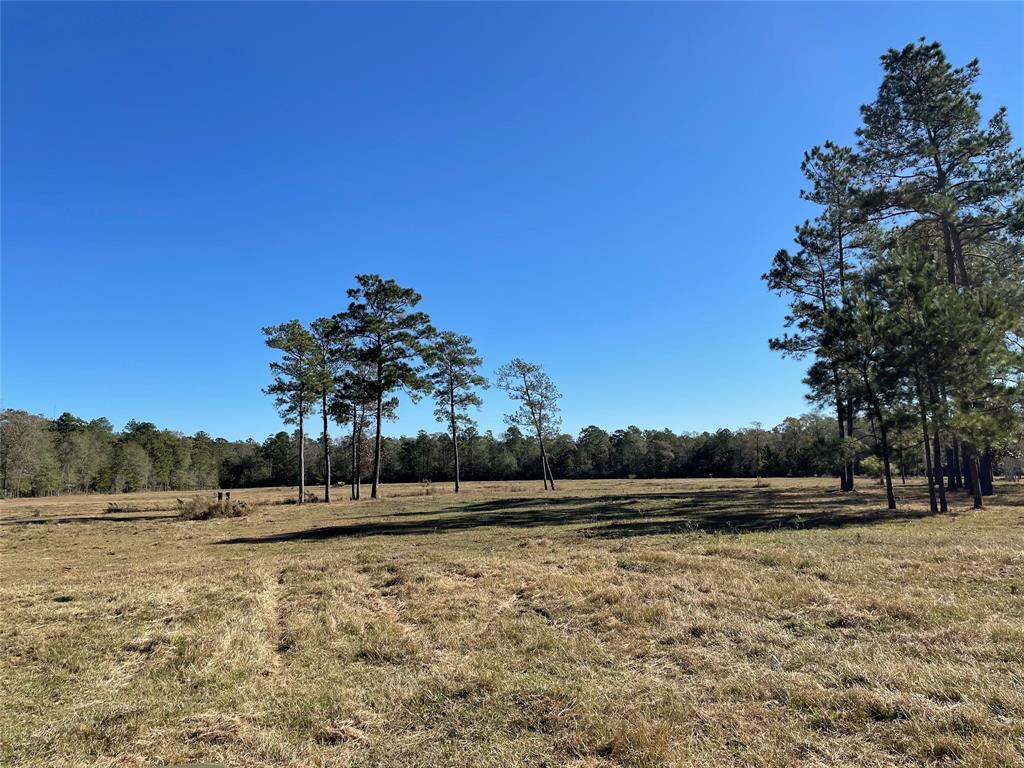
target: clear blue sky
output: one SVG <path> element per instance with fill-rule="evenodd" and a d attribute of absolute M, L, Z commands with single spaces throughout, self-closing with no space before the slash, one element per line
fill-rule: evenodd
<path fill-rule="evenodd" d="M 955 64 L 980 57 L 985 113 L 1006 104 L 1016 133 L 1024 132 L 1024 7 L 1021 3 L 520 5 L 182 4 L 5 4 L 2 8 L 2 398 L 4 407 L 109 418 L 119 427 L 132 417 L 188 432 L 261 439 L 281 424 L 262 392 L 271 356 L 258 332 L 262 325 L 340 311 L 353 273 L 378 272 L 419 290 L 436 325 L 474 336 L 489 371 L 515 354 L 544 364 L 563 392 L 564 426 L 571 433 L 588 424 L 697 430 L 776 422 L 805 410 L 802 364 L 780 359 L 765 342 L 781 328 L 784 304 L 767 293 L 758 277 L 809 211 L 799 199 L 801 153 L 823 140 L 852 141 L 860 104 L 872 98 L 880 79 L 879 54 L 924 36 L 942 41 Z M 429 404 L 403 405 L 392 434 L 435 428 Z M 500 430 L 507 400 L 494 390 L 486 394 L 480 428 Z"/>

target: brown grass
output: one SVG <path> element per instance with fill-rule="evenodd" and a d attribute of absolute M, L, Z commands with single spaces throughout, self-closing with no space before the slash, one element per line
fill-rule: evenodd
<path fill-rule="evenodd" d="M 848 496 L 831 492 L 831 481 L 771 479 L 765 488 L 749 480 L 569 482 L 547 496 L 535 483 L 470 483 L 458 497 L 440 484 L 388 487 L 386 500 L 297 506 L 280 505 L 292 488 L 232 492 L 259 509 L 247 517 L 196 522 L 177 519 L 175 493 L 30 499 L 1 504 L 0 766 L 113 766 L 220 761 L 235 766 L 878 766 L 929 765 L 1004 766 L 1024 764 L 1024 491 L 1010 485 L 978 513 L 959 494 L 949 515 L 927 516 L 920 487 L 900 488 L 904 510 L 890 515 L 874 486 Z M 107 512 L 111 500 L 132 511 Z"/>

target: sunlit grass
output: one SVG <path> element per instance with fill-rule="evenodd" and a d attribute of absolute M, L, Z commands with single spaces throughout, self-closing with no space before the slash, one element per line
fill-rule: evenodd
<path fill-rule="evenodd" d="M 891 516 L 875 486 L 847 496 L 831 492 L 831 481 L 773 479 L 762 489 L 751 481 L 570 481 L 548 496 L 534 483 L 470 483 L 462 495 L 412 485 L 387 488 L 385 501 L 299 506 L 281 504 L 289 489 L 234 492 L 259 507 L 249 518 L 179 521 L 175 493 L 41 499 L 3 502 L 0 765 L 133 765 L 221 761 L 235 766 L 323 765 L 433 766 L 878 765 L 947 764 L 1006 766 L 1024 762 L 1024 492 L 1007 486 L 979 513 L 957 495 L 952 515 L 927 516 L 921 487 L 900 488 L 902 511 Z M 131 507 L 131 512 L 106 512 L 111 499 Z"/>

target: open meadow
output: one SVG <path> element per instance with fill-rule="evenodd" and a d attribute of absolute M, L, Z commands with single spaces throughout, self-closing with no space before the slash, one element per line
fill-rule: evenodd
<path fill-rule="evenodd" d="M 0 768 L 1024 768 L 1024 79 L 1024 1 L 888 3 L 116 2 L 0 2 L 0 251 Z"/>
<path fill-rule="evenodd" d="M 241 490 L 232 495 L 258 504 L 250 517 L 196 522 L 176 519 L 177 492 L 3 501 L 0 762 L 6 766 L 111 766 L 218 761 L 233 766 L 675 766 L 1018 765 L 1024 763 L 1024 486 L 1003 485 L 982 512 L 956 494 L 951 514 L 929 516 L 923 486 L 900 487 L 901 511 L 885 513 L 883 494 L 865 480 L 854 494 L 832 492 L 834 481 L 773 479 L 763 488 L 750 480 L 576 481 L 545 495 L 536 483 L 468 483 L 457 498 L 448 487 L 386 486 L 381 502 L 285 505 L 290 489 Z"/>

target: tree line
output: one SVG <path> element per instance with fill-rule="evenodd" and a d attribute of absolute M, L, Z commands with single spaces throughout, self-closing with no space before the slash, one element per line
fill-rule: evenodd
<path fill-rule="evenodd" d="M 54 420 L 16 410 L 0 411 L 0 491 L 7 496 L 93 492 L 116 493 L 128 491 L 297 486 L 299 475 L 298 430 L 277 432 L 262 441 L 213 438 L 204 432 L 188 435 L 134 419 L 118 433 L 106 418 L 87 421 L 66 412 Z M 575 436 L 556 432 L 546 444 L 549 469 L 555 477 L 568 479 L 793 476 L 834 476 L 844 448 L 834 433 L 834 419 L 818 413 L 789 418 L 770 430 L 755 425 L 745 429 L 687 433 L 629 427 L 610 431 L 591 424 Z M 461 480 L 534 480 L 542 476 L 538 438 L 513 425 L 497 435 L 466 425 L 459 434 Z M 448 432 L 420 432 L 416 436 L 382 437 L 381 482 L 454 482 L 454 449 Z M 895 431 L 893 442 L 896 470 L 904 479 L 925 473 L 918 431 L 912 426 Z M 304 435 L 308 482 L 321 485 L 326 479 L 322 440 Z M 857 470 L 873 477 L 881 472 L 867 450 L 874 440 L 869 422 L 855 421 L 855 438 L 860 446 Z M 336 467 L 352 454 L 351 433 L 330 439 L 327 458 Z M 999 457 L 998 469 L 1008 474 L 1020 474 L 1024 443 Z M 364 476 L 372 469 L 373 439 L 364 433 L 358 448 Z"/>
<path fill-rule="evenodd" d="M 116 432 L 108 419 L 100 418 L 87 421 L 67 412 L 53 420 L 18 410 L 6 409 L 0 412 L 0 493 L 5 496 L 42 495 L 91 491 L 116 493 L 128 491 L 170 489 L 187 490 L 217 487 L 231 444 L 222 439 L 214 439 L 202 431 L 190 436 L 168 430 L 161 430 L 149 422 L 130 421 L 121 432 Z"/>
<path fill-rule="evenodd" d="M 977 509 L 993 490 L 994 463 L 1011 455 L 1021 440 L 1024 398 L 1024 157 L 1014 147 L 1004 107 L 983 123 L 975 84 L 980 72 L 978 60 L 953 68 L 939 44 L 922 41 L 882 55 L 883 78 L 874 101 L 862 107 L 855 147 L 827 142 L 808 151 L 801 166 L 808 183 L 800 195 L 816 207 L 817 215 L 796 227 L 795 250 L 779 250 L 763 278 L 771 290 L 789 298 L 788 332 L 769 343 L 784 354 L 812 359 L 806 379 L 814 403 L 833 412 L 835 437 L 841 448 L 840 489 L 854 490 L 855 462 L 864 455 L 865 444 L 854 435 L 857 420 L 868 423 L 871 437 L 867 447 L 881 466 L 890 510 L 896 507 L 892 478 L 901 434 L 916 429 L 933 512 L 948 509 L 947 492 L 968 491 Z"/>

